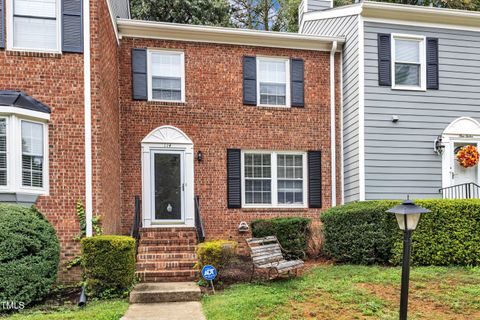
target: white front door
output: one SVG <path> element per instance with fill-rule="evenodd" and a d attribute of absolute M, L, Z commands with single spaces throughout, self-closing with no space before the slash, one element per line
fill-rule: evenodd
<path fill-rule="evenodd" d="M 463 147 L 467 145 L 472 145 L 477 146 L 477 143 L 471 142 L 453 142 L 452 155 L 451 153 L 452 159 L 451 163 L 453 164 L 451 170 L 451 185 L 456 185 L 470 183 L 478 183 L 478 167 L 476 166 L 468 168 L 465 168 L 460 165 L 456 158 L 457 152 Z"/>
<path fill-rule="evenodd" d="M 185 216 L 185 198 L 184 167 L 184 151 L 159 151 L 155 150 L 151 152 L 151 193 L 151 207 L 153 210 L 152 223 L 183 223 Z"/>

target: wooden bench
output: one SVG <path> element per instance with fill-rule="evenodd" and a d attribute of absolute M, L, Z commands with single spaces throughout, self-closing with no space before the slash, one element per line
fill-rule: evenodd
<path fill-rule="evenodd" d="M 253 262 L 253 266 L 250 281 L 252 281 L 255 271 L 255 269 L 267 269 L 269 280 L 277 277 L 283 273 L 287 273 L 290 275 L 291 271 L 295 271 L 296 276 L 299 268 L 303 267 L 304 263 L 302 260 L 286 260 L 283 255 L 283 252 L 289 252 L 283 249 L 275 236 L 270 236 L 262 238 L 255 238 L 245 239 L 249 248 Z"/>

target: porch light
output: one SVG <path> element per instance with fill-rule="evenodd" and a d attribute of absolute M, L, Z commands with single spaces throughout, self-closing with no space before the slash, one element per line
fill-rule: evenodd
<path fill-rule="evenodd" d="M 411 241 L 411 237 L 412 233 L 416 228 L 420 219 L 421 214 L 431 212 L 427 209 L 416 205 L 412 201 L 407 198 L 403 203 L 391 209 L 387 210 L 388 213 L 394 213 L 395 215 L 400 229 L 404 231 L 403 250 L 402 273 L 400 308 L 400 320 L 407 320 L 408 300 L 409 281 L 410 263 Z"/>
<path fill-rule="evenodd" d="M 442 154 L 444 150 L 445 146 L 443 143 L 442 138 L 442 136 L 437 136 L 437 137 L 434 142 L 434 151 L 438 154 Z"/>
<path fill-rule="evenodd" d="M 202 151 L 198 151 L 197 154 L 197 160 L 200 162 L 204 161 L 203 160 L 203 155 Z"/>

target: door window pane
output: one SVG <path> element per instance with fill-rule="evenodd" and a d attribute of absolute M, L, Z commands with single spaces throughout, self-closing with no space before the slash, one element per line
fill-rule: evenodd
<path fill-rule="evenodd" d="M 44 155 L 43 151 L 44 145 L 43 128 L 42 124 L 25 121 L 22 121 L 21 126 L 22 140 L 22 185 L 28 187 L 43 187 L 43 173 Z"/>
<path fill-rule="evenodd" d="M 182 220 L 182 209 L 181 196 L 182 192 L 181 173 L 181 158 L 180 154 L 169 154 L 155 153 L 154 156 L 154 211 L 156 220 Z"/>
<path fill-rule="evenodd" d="M 245 190 L 245 204 L 271 204 L 271 154 L 257 154 L 245 154 L 244 157 Z"/>

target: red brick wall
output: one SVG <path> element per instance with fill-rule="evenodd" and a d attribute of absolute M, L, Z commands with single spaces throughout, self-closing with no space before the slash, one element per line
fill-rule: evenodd
<path fill-rule="evenodd" d="M 0 50 L 0 90 L 21 90 L 51 107 L 51 118 L 49 124 L 49 159 L 50 185 L 49 196 L 40 196 L 37 205 L 39 210 L 44 213 L 55 228 L 61 243 L 61 257 L 62 263 L 72 258 L 78 253 L 79 243 L 73 239 L 78 233 L 78 222 L 75 212 L 75 204 L 77 200 L 84 198 L 84 129 L 83 108 L 84 102 L 83 73 L 83 54 L 47 54 L 19 53 Z M 65 274 L 62 270 L 59 274 L 60 279 L 65 279 Z"/>
<path fill-rule="evenodd" d="M 0 90 L 21 90 L 51 107 L 51 118 L 49 124 L 49 195 L 38 197 L 37 206 L 53 225 L 57 232 L 61 246 L 61 259 L 59 273 L 59 282 L 68 282 L 80 280 L 80 269 L 67 270 L 65 264 L 80 253 L 80 243 L 73 239 L 79 234 L 79 224 L 75 209 L 76 203 L 80 198 L 85 204 L 84 91 L 83 54 L 68 53 L 58 54 L 0 51 Z M 106 233 L 115 233 L 120 231 L 119 210 L 120 206 L 119 147 L 118 73 L 117 56 L 118 48 L 112 24 L 105 1 L 92 1 L 91 9 L 92 83 L 92 107 L 94 178 L 94 214 L 101 214 Z"/>
<path fill-rule="evenodd" d="M 187 134 L 194 143 L 195 152 L 202 150 L 205 159 L 200 163 L 195 160 L 195 193 L 200 196 L 200 205 L 207 238 L 239 238 L 237 227 L 241 220 L 250 221 L 257 218 L 298 215 L 317 217 L 321 210 L 317 209 L 228 209 L 226 194 L 226 148 L 281 150 L 322 150 L 323 207 L 327 209 L 331 205 L 330 166 L 330 144 L 329 52 L 323 52 L 280 49 L 170 41 L 124 38 L 121 43 L 120 66 L 120 85 L 122 168 L 122 232 L 127 233 L 131 226 L 134 207 L 133 197 L 141 194 L 141 163 L 140 159 L 141 141 L 151 130 L 163 125 L 171 125 L 177 127 Z M 242 105 L 242 59 L 243 55 L 258 55 L 296 57 L 305 59 L 305 108 L 263 108 Z M 174 104 L 131 100 L 131 49 L 135 47 L 182 49 L 185 53 L 186 85 L 186 103 Z M 340 105 L 340 91 L 337 89 L 337 109 Z M 340 76 L 337 72 L 337 85 Z M 338 182 L 339 195 L 341 189 Z"/>
<path fill-rule="evenodd" d="M 118 81 L 118 56 L 119 48 L 107 6 L 106 1 L 92 1 L 92 8 L 91 24 L 92 46 L 92 131 L 93 184 L 94 196 L 94 214 L 101 216 L 103 231 L 107 234 L 121 233 L 120 218 L 120 160 L 119 111 L 118 94 L 119 90 Z"/>

